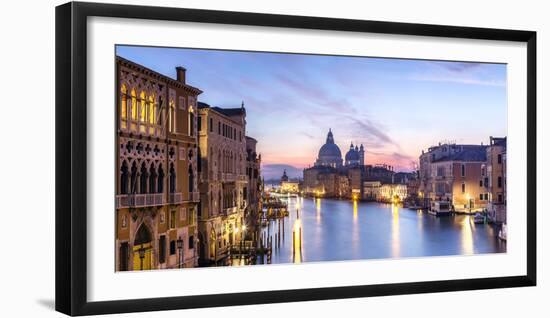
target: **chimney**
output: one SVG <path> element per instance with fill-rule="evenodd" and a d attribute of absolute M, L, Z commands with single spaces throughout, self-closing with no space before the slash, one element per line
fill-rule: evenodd
<path fill-rule="evenodd" d="M 186 80 L 186 69 L 184 67 L 178 66 L 177 68 L 176 66 L 177 80 L 178 81 L 182 83 L 185 84 Z"/>

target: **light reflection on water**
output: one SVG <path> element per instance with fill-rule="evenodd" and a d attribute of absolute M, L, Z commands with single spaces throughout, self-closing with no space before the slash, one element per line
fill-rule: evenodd
<path fill-rule="evenodd" d="M 391 208 L 392 206 L 392 256 L 395 257 L 399 257 L 400 255 L 400 239 L 399 218 L 399 207 L 395 204 L 392 203 Z"/>
<path fill-rule="evenodd" d="M 485 253 L 506 252 L 506 244 L 496 239 L 496 230 L 490 225 L 472 223 L 469 216 L 461 215 L 437 218 L 420 210 L 407 209 L 395 204 L 388 204 L 346 201 L 341 200 L 290 197 L 282 199 L 288 202 L 289 217 L 283 220 L 280 247 L 273 246 L 272 263 L 307 262 L 406 257 L 453 255 L 464 255 Z M 265 227 L 264 232 L 272 236 L 274 242 L 279 228 L 277 222 L 270 222 L 269 230 Z"/>

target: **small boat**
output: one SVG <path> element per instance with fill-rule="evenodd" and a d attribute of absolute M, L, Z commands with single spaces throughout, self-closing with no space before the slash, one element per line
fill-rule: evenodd
<path fill-rule="evenodd" d="M 485 216 L 483 214 L 479 213 L 475 213 L 473 220 L 475 224 L 481 224 L 485 223 Z"/>
<path fill-rule="evenodd" d="M 506 241 L 507 239 L 507 226 L 504 222 L 498 234 L 499 239 Z"/>
<path fill-rule="evenodd" d="M 433 201 L 428 212 L 429 213 L 436 216 L 447 216 L 451 214 L 451 207 L 449 202 L 445 201 Z"/>

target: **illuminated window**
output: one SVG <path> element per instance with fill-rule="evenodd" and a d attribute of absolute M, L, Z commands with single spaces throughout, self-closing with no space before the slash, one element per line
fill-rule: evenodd
<path fill-rule="evenodd" d="M 140 95 L 140 107 L 139 112 L 140 114 L 139 119 L 140 117 L 140 122 L 145 122 L 146 118 L 146 99 L 145 92 L 142 91 Z"/>
<path fill-rule="evenodd" d="M 128 128 L 127 127 L 127 121 L 126 123 L 127 117 L 127 89 L 125 85 L 123 84 L 121 88 L 121 98 L 120 111 L 120 115 L 122 120 L 121 123 L 121 127 L 124 129 Z"/>
<path fill-rule="evenodd" d="M 154 99 L 154 94 L 149 96 L 148 106 L 149 108 L 149 123 L 152 125 L 156 124 L 155 123 L 156 113 L 156 109 Z"/>
<path fill-rule="evenodd" d="M 132 101 L 131 110 L 131 119 L 133 120 L 137 120 L 137 100 L 136 93 L 134 89 L 132 89 L 131 94 Z"/>
<path fill-rule="evenodd" d="M 175 111 L 175 104 L 174 100 L 170 100 L 169 105 L 169 131 L 173 133 L 175 133 L 175 120 L 176 116 Z"/>
<path fill-rule="evenodd" d="M 194 136 L 194 116 L 193 109 L 191 108 L 189 108 L 189 114 L 188 135 L 190 136 Z"/>

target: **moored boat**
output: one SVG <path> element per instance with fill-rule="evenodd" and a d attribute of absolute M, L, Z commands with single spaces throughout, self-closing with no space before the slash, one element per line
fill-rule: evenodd
<path fill-rule="evenodd" d="M 475 213 L 474 217 L 473 215 L 473 220 L 475 224 L 481 224 L 485 223 L 485 216 L 481 213 Z"/>
<path fill-rule="evenodd" d="M 451 214 L 451 207 L 449 202 L 447 201 L 433 201 L 428 212 L 429 213 L 436 216 L 447 216 Z"/>

